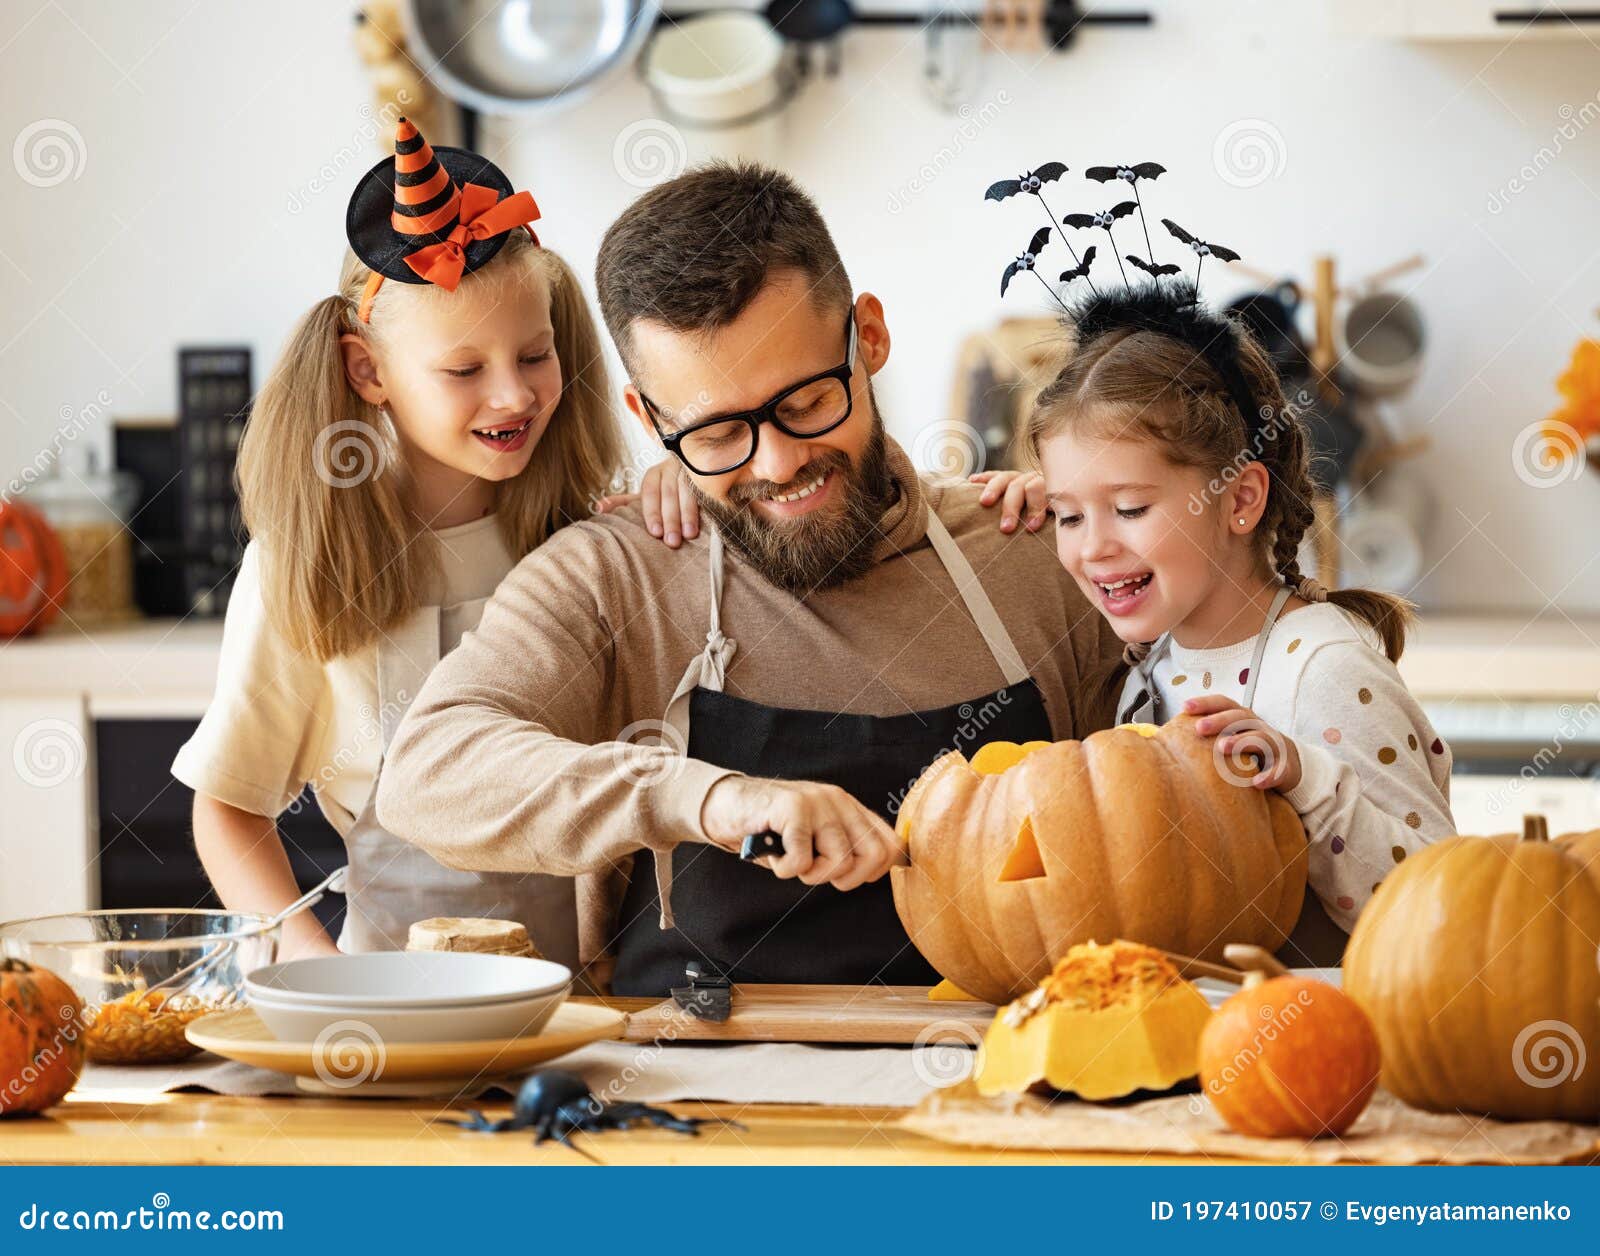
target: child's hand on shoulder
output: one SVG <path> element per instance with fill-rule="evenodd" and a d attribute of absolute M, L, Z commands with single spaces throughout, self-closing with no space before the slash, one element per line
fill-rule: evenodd
<path fill-rule="evenodd" d="M 1257 789 L 1292 790 L 1301 780 L 1301 763 L 1295 741 L 1268 725 L 1253 712 L 1237 704 L 1232 697 L 1216 694 L 1185 700 L 1181 713 L 1200 717 L 1193 726 L 1201 737 L 1217 737 L 1213 752 L 1234 764 L 1253 758 L 1260 767 L 1248 784 Z"/>
<path fill-rule="evenodd" d="M 985 490 L 980 497 L 980 504 L 989 508 L 1000 502 L 1002 511 L 1000 529 L 1008 534 L 1015 530 L 1019 518 L 1026 516 L 1025 526 L 1029 532 L 1037 532 L 1043 524 L 1048 513 L 1044 477 L 1036 471 L 997 470 L 974 473 L 969 478 L 970 482 L 985 485 Z"/>
<path fill-rule="evenodd" d="M 651 466 L 643 475 L 639 493 L 606 496 L 596 502 L 597 512 L 606 513 L 637 502 L 640 506 L 646 527 L 652 536 L 663 540 L 671 548 L 677 549 L 684 539 L 696 538 L 699 528 L 699 509 L 693 488 L 675 458 L 669 456 Z"/>

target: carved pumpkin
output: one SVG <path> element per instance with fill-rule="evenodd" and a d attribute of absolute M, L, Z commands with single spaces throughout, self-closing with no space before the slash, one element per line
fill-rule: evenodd
<path fill-rule="evenodd" d="M 1247 1136 L 1311 1138 L 1344 1132 L 1364 1111 L 1378 1085 L 1380 1066 L 1379 1040 L 1369 1017 L 1353 999 L 1327 982 L 1291 975 L 1264 979 L 1252 972 L 1241 991 L 1223 1002 L 1199 1038 L 1199 1077 L 1212 1104 L 1230 1127 Z"/>
<path fill-rule="evenodd" d="M 52 973 L 15 958 L 0 959 L 0 1116 L 40 1112 L 58 1103 L 75 1085 L 82 1070 L 85 1052 L 82 1003 L 69 985 Z"/>
<path fill-rule="evenodd" d="M 37 511 L 22 503 L 0 496 L 0 639 L 36 632 L 55 620 L 68 582 L 64 553 L 55 532 Z"/>
<path fill-rule="evenodd" d="M 1385 1087 L 1409 1104 L 1435 1111 L 1465 1111 L 1512 1119 L 1562 1119 L 1593 1124 L 1600 1113 L 1600 830 L 1549 839 L 1544 817 L 1530 816 L 1521 835 L 1449 838 L 1409 857 L 1385 877 L 1357 920 L 1345 958 L 1345 990 L 1370 1013 L 1382 1045 Z"/>
<path fill-rule="evenodd" d="M 908 849 L 909 866 L 890 869 L 896 908 L 910 938 L 938 973 L 977 998 L 1001 1004 L 1038 985 L 1070 946 L 1095 938 L 1126 938 L 1182 954 L 1219 959 L 1226 940 L 1277 948 L 1298 920 L 1306 884 L 1306 838 L 1298 817 L 1282 796 L 1242 786 L 1218 768 L 1210 742 L 1192 731 L 1193 717 L 1179 716 L 1162 727 L 1128 725 L 1062 743 L 990 743 L 969 761 L 958 752 L 944 755 L 924 772 L 902 803 L 897 828 Z"/>
<path fill-rule="evenodd" d="M 1140 1090 L 1164 1090 L 1195 1074 L 1199 1038 L 1212 1013 L 1204 998 L 1158 950 L 1119 939 L 1103 947 L 1092 942 L 1071 947 L 1040 986 L 998 1012 L 985 1037 L 975 1084 L 983 1095 L 1020 1092 L 1041 1084 L 1091 1100 L 1116 1098 Z"/>

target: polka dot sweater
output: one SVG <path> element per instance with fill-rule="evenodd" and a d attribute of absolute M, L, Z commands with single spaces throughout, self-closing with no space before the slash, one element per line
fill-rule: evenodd
<path fill-rule="evenodd" d="M 1280 615 L 1269 636 L 1251 709 L 1272 728 L 1295 740 L 1302 766 L 1301 781 L 1284 795 L 1300 815 L 1308 833 L 1310 883 L 1334 921 L 1347 931 L 1382 877 L 1409 854 L 1456 831 L 1447 800 L 1452 757 L 1369 628 L 1330 603 L 1316 603 Z M 1169 719 L 1191 697 L 1220 693 L 1242 702 L 1256 642 L 1254 637 L 1235 644 L 1207 650 L 1186 650 L 1175 641 L 1153 669 L 1160 718 Z M 1141 687 L 1136 673 L 1130 675 L 1121 701 L 1128 703 Z"/>

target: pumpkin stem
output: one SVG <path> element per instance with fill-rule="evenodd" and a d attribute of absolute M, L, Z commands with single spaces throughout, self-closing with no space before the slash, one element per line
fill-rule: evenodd
<path fill-rule="evenodd" d="M 1549 835 L 1547 818 L 1539 814 L 1524 815 L 1522 841 L 1530 841 L 1549 842 Z"/>
<path fill-rule="evenodd" d="M 1276 957 L 1262 947 L 1246 944 L 1231 943 L 1224 946 L 1224 956 L 1232 965 L 1245 973 L 1244 986 L 1250 988 L 1268 977 L 1288 976 L 1289 970 Z"/>

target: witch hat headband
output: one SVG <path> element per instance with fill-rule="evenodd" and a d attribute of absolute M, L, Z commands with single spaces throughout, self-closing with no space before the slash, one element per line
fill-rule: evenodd
<path fill-rule="evenodd" d="M 1178 264 L 1157 264 L 1138 186 L 1167 172 L 1156 162 L 1086 168 L 1083 176 L 1092 182 L 1125 184 L 1134 198 L 1092 213 L 1073 213 L 1057 220 L 1044 198 L 1046 184 L 1058 182 L 1069 169 L 1061 162 L 1049 162 L 1017 178 L 998 181 L 987 188 L 985 200 L 1003 201 L 1022 193 L 1037 198 L 1052 225 L 1036 229 L 1026 248 L 1007 265 L 1000 280 L 1002 297 L 1017 274 L 1032 272 L 1061 310 L 1081 345 L 1119 328 L 1154 332 L 1179 341 L 1205 359 L 1223 380 L 1244 424 L 1251 446 L 1258 446 L 1263 424 L 1273 416 L 1270 408 L 1261 408 L 1239 364 L 1241 327 L 1231 318 L 1203 307 L 1199 301 L 1198 283 L 1205 256 L 1228 262 L 1240 260 L 1235 250 L 1196 237 L 1168 218 L 1159 220 L 1171 236 L 1192 251 L 1197 257 L 1194 279 L 1183 278 Z M 1039 258 L 1057 224 L 1070 229 L 1104 231 L 1123 280 L 1121 289 L 1098 289 L 1089 273 L 1096 251 L 1092 244 L 1080 255 L 1062 233 L 1075 265 L 1060 273 L 1058 282 L 1067 286 L 1083 278 L 1092 295 L 1069 304 L 1038 270 Z M 1119 220 L 1137 214 L 1148 258 L 1119 251 L 1114 231 Z M 1133 282 L 1122 264 L 1124 259 L 1148 276 L 1148 281 Z"/>
<path fill-rule="evenodd" d="M 453 292 L 462 276 L 486 264 L 501 250 L 508 232 L 522 226 L 537 243 L 538 238 L 529 225 L 541 215 L 529 192 L 515 192 L 504 173 L 485 157 L 462 148 L 431 147 L 412 122 L 402 116 L 397 125 L 394 156 L 381 161 L 364 176 L 353 193 L 347 210 L 346 231 L 352 250 L 372 272 L 357 311 L 361 322 L 369 322 L 372 303 L 385 278 L 407 283 L 432 283 Z"/>

